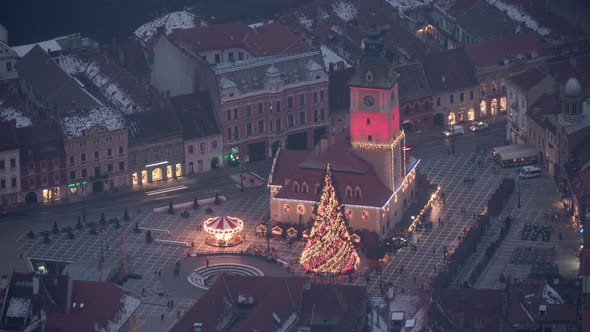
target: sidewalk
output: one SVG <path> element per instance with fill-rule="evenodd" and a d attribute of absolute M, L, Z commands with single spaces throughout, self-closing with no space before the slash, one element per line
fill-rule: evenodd
<path fill-rule="evenodd" d="M 38 203 L 35 207 L 27 206 L 23 206 L 19 208 L 20 212 L 33 209 L 38 209 L 62 206 L 119 198 L 128 196 L 137 193 L 143 193 L 148 191 L 167 188 L 184 185 L 186 186 L 200 184 L 209 185 L 213 184 L 221 178 L 234 174 L 240 174 L 240 167 L 226 167 L 221 169 L 198 173 L 189 174 L 179 178 L 144 184 L 140 186 L 130 187 L 126 187 L 115 192 L 110 192 L 94 193 L 86 196 L 71 198 L 67 198 L 56 201 Z M 242 172 L 256 172 L 265 177 L 270 169 L 272 159 L 246 164 L 243 169 Z"/>

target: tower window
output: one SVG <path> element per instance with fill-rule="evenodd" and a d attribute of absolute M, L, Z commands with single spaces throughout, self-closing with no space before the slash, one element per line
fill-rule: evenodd
<path fill-rule="evenodd" d="M 368 81 L 372 81 L 373 77 L 372 72 L 371 73 L 370 71 L 366 73 L 366 80 Z"/>
<path fill-rule="evenodd" d="M 304 182 L 301 187 L 302 190 L 300 190 L 304 193 L 307 193 L 309 189 L 308 184 L 305 182 Z"/>
<path fill-rule="evenodd" d="M 371 142 L 372 140 L 372 135 L 368 135 L 368 141 Z"/>
<path fill-rule="evenodd" d="M 346 197 L 352 197 L 352 188 L 349 186 L 347 186 L 346 189 Z"/>
<path fill-rule="evenodd" d="M 371 120 L 372 119 L 368 118 L 366 120 L 367 125 L 370 125 L 371 124 Z"/>
<path fill-rule="evenodd" d="M 320 193 L 321 187 L 319 183 L 316 183 L 315 186 L 315 193 L 318 194 Z"/>

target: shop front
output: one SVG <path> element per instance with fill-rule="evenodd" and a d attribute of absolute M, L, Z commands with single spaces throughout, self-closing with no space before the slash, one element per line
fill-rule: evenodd
<path fill-rule="evenodd" d="M 151 183 L 169 179 L 175 179 L 183 175 L 182 163 L 176 163 L 174 164 L 168 161 L 166 161 L 157 163 L 145 165 L 143 169 L 136 171 L 132 173 L 132 183 L 134 186 L 139 185 L 146 183 Z"/>
<path fill-rule="evenodd" d="M 58 200 L 61 198 L 61 188 L 58 186 L 55 187 L 42 190 L 42 196 L 43 202 L 46 202 Z"/>
<path fill-rule="evenodd" d="M 86 180 L 81 182 L 71 183 L 68 186 L 68 194 L 70 197 L 74 197 L 85 196 L 87 193 L 88 188 L 88 184 Z"/>

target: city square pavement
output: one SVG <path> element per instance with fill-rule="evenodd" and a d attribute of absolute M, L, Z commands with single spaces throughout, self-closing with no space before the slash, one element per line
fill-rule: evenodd
<path fill-rule="evenodd" d="M 173 325 L 177 318 L 203 294 L 204 290 L 189 283 L 186 277 L 198 268 L 203 268 L 208 260 L 211 265 L 224 264 L 247 265 L 259 270 L 265 275 L 308 275 L 317 282 L 350 283 L 349 277 L 324 278 L 305 274 L 297 261 L 306 243 L 297 241 L 289 245 L 286 240 L 273 237 L 267 245 L 267 239 L 255 237 L 255 227 L 268 216 L 269 193 L 263 181 L 246 181 L 244 192 L 240 192 L 239 175 L 203 176 L 194 192 L 175 195 L 164 195 L 156 201 L 136 203 L 141 209 L 129 208 L 131 221 L 122 221 L 120 230 L 110 223 L 100 235 L 90 235 L 86 229 L 74 231 L 75 239 L 69 240 L 65 234 L 51 235 L 51 243 L 45 244 L 39 236 L 30 240 L 23 234 L 30 228 L 36 232 L 51 229 L 52 221 L 57 219 L 59 227 L 75 225 L 75 213 L 70 211 L 67 218 L 45 218 L 43 224 L 37 223 L 13 228 L 22 230 L 16 237 L 23 267 L 32 270 L 27 258 L 72 262 L 81 260 L 98 262 L 102 252 L 107 263 L 117 263 L 125 260 L 130 272 L 141 274 L 141 280 L 129 279 L 123 287 L 141 299 L 140 316 L 141 331 L 162 331 Z M 416 251 L 405 248 L 387 257 L 382 273 L 371 272 L 366 259 L 361 258 L 361 267 L 351 280 L 354 285 L 366 285 L 371 295 L 380 295 L 380 285 L 391 282 L 398 291 L 418 291 L 428 287 L 428 283 L 442 267 L 443 247 L 447 247 L 450 254 L 456 248 L 465 229 L 473 225 L 473 215 L 482 211 L 486 201 L 504 178 L 515 178 L 515 169 L 501 169 L 489 156 L 489 147 L 500 145 L 503 140 L 503 129 L 498 126 L 485 133 L 457 138 L 454 154 L 450 154 L 451 143 L 434 134 L 419 136 L 409 135 L 409 143 L 417 142 L 418 147 L 411 153 L 422 159 L 418 170 L 427 175 L 432 183 L 439 184 L 445 195 L 445 201 L 436 203 L 429 218 L 433 221 L 434 229 L 415 232 Z M 476 285 L 482 287 L 498 287 L 496 281 L 500 273 L 507 275 L 521 276 L 529 271 L 525 265 L 511 266 L 508 262 L 516 246 L 520 246 L 519 229 L 526 223 L 547 223 L 547 217 L 559 210 L 559 198 L 548 175 L 537 179 L 521 181 L 521 208 L 515 208 L 514 194 L 507 202 L 503 214 L 510 214 L 515 221 L 511 231 Z M 231 248 L 217 248 L 205 244 L 206 233 L 197 227 L 207 218 L 220 215 L 239 217 L 244 223 L 245 242 Z M 212 196 L 216 191 L 229 199 L 221 205 L 210 205 L 214 212 L 206 214 L 206 205 L 197 210 L 185 209 L 191 214 L 187 219 L 181 216 L 183 209 L 176 209 L 174 214 L 153 211 L 154 207 L 165 207 L 172 198 L 176 203 L 191 202 L 195 194 L 201 199 Z M 526 246 L 556 247 L 557 252 L 571 254 L 574 250 L 576 237 L 564 221 L 561 226 L 554 225 L 552 243 L 527 241 Z M 114 201 L 88 211 L 88 221 L 98 221 L 101 211 L 105 211 L 106 218 L 121 217 L 123 207 Z M 255 248 L 265 255 L 268 245 L 287 268 L 258 257 L 203 254 L 237 254 L 249 248 Z M 146 231 L 151 231 L 156 242 L 146 243 Z M 464 184 L 465 177 L 475 178 L 473 184 Z M 143 231 L 138 234 L 133 232 L 135 222 Z M 564 240 L 556 243 L 556 233 L 561 232 Z M 562 270 L 572 270 L 570 259 Z M 178 261 L 179 275 L 173 273 Z M 269 173 L 258 172 L 262 179 Z M 476 153 L 478 147 L 488 150 Z M 172 309 L 167 305 L 171 300 L 174 304 Z"/>

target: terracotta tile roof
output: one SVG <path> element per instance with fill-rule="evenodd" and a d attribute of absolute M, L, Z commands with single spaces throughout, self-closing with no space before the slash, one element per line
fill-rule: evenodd
<path fill-rule="evenodd" d="M 352 67 L 339 70 L 334 70 L 329 73 L 329 92 L 330 112 L 344 111 L 348 112 L 350 105 L 350 90 L 348 83 L 355 71 L 356 70 Z"/>
<path fill-rule="evenodd" d="M 220 24 L 188 29 L 176 30 L 169 35 L 170 39 L 179 43 L 196 54 L 202 51 L 232 48 L 243 48 L 256 57 L 272 55 L 297 53 L 305 50 L 306 46 L 286 27 L 277 22 L 274 22 L 253 30 L 245 24 L 237 23 Z"/>
<path fill-rule="evenodd" d="M 330 162 L 335 189 L 342 204 L 382 207 L 393 193 L 383 184 L 375 173 L 371 165 L 347 150 L 344 142 L 345 136 L 339 135 L 334 143 L 324 152 L 316 153 L 316 152 L 281 150 L 278 157 L 272 176 L 272 185 L 278 185 L 282 187 L 275 196 L 276 198 L 315 201 L 319 201 L 320 193 L 315 194 L 315 186 L 318 182 L 322 186 L 325 173 L 326 163 Z M 297 181 L 301 185 L 304 181 L 309 185 L 309 192 L 293 192 L 293 181 Z M 353 190 L 358 186 L 361 190 L 361 197 L 346 197 L 346 189 L 349 185 Z"/>
<path fill-rule="evenodd" d="M 17 128 L 16 132 L 19 144 L 22 149 L 33 146 L 43 144 L 59 143 L 63 141 L 63 135 L 60 124 L 50 121 L 46 121 L 41 123 L 23 128 Z"/>
<path fill-rule="evenodd" d="M 464 48 L 459 48 L 430 54 L 423 58 L 422 65 L 430 86 L 434 93 L 470 87 L 479 84 L 475 76 L 474 68 Z"/>
<path fill-rule="evenodd" d="M 524 72 L 511 77 L 510 81 L 523 91 L 527 92 L 539 83 L 549 75 L 537 68 L 533 68 Z"/>
<path fill-rule="evenodd" d="M 353 87 L 384 89 L 391 89 L 397 81 L 399 76 L 395 71 L 392 64 L 383 56 L 373 55 L 363 55 L 360 60 L 359 64 L 355 68 L 355 72 L 352 76 L 348 84 Z M 369 71 L 372 75 L 370 80 L 367 78 Z"/>
<path fill-rule="evenodd" d="M 272 317 L 274 312 L 283 322 L 295 311 L 300 303 L 301 293 L 303 289 L 304 279 L 293 277 L 286 278 L 280 277 L 256 277 L 232 275 L 224 275 L 219 277 L 215 283 L 204 296 L 199 299 L 173 327 L 170 331 L 186 332 L 193 331 L 193 323 L 198 322 L 203 323 L 203 328 L 214 330 L 224 318 L 241 316 L 242 318 L 236 327 L 241 331 L 267 331 L 276 330 L 279 326 Z M 247 298 L 252 297 L 255 303 L 251 308 L 240 307 L 237 299 L 241 294 Z M 216 330 L 227 331 L 223 327 Z"/>
<path fill-rule="evenodd" d="M 577 321 L 576 304 L 577 298 L 572 298 L 572 302 L 568 302 L 564 299 L 565 303 L 557 303 L 553 300 L 547 300 L 545 293 L 546 289 L 551 287 L 546 284 L 544 280 L 523 280 L 516 284 L 511 284 L 509 294 L 510 298 L 509 302 L 510 304 L 508 317 L 511 325 L 518 324 L 522 327 L 527 325 L 533 327 L 538 323 L 543 322 L 573 322 Z M 544 315 L 540 313 L 539 306 L 546 305 L 546 311 Z"/>
<path fill-rule="evenodd" d="M 314 322 L 321 321 L 339 321 L 343 320 L 335 331 L 350 331 L 354 324 L 358 322 L 363 311 L 361 307 L 366 299 L 366 291 L 364 287 L 345 285 L 313 284 L 309 291 L 304 291 L 303 294 L 301 308 L 301 318 L 303 322 L 311 322 L 312 317 Z"/>
<path fill-rule="evenodd" d="M 445 316 L 450 320 L 455 332 L 466 332 L 476 330 L 482 332 L 495 332 L 499 331 L 502 314 L 502 298 L 503 290 L 495 289 L 435 289 L 433 297 L 437 303 L 444 311 Z"/>
<path fill-rule="evenodd" d="M 540 126 L 544 127 L 549 124 L 552 128 L 553 126 L 548 121 L 548 116 L 553 115 L 559 114 L 561 110 L 561 104 L 560 100 L 556 97 L 552 95 L 545 93 L 532 105 L 528 109 L 526 114 Z"/>
<path fill-rule="evenodd" d="M 433 96 L 432 95 L 432 91 L 430 87 L 421 63 L 414 63 L 395 68 L 396 72 L 400 74 L 398 88 L 400 103 L 412 101 Z"/>
<path fill-rule="evenodd" d="M 18 148 L 18 142 L 16 134 L 16 122 L 17 121 L 13 120 L 8 122 L 0 122 L 0 151 L 11 150 Z"/>
<path fill-rule="evenodd" d="M 539 56 L 544 55 L 544 50 L 541 37 L 535 32 L 527 32 L 504 38 L 484 41 L 474 44 L 466 46 L 466 51 L 476 67 L 488 67 L 503 64 L 503 60 L 511 60 L 518 55 L 522 55 L 527 56 L 534 52 Z"/>
<path fill-rule="evenodd" d="M 76 308 L 72 308 L 69 314 L 50 312 L 47 315 L 47 320 L 45 328 L 46 332 L 58 331 L 62 332 L 93 331 L 97 328 L 104 328 L 126 316 L 128 316 L 133 313 L 128 311 L 135 311 L 139 304 L 138 300 L 134 301 L 130 306 L 125 306 L 124 297 L 127 296 L 124 290 L 113 283 L 86 281 L 73 281 L 71 304 L 76 303 Z M 83 302 L 84 308 L 79 307 Z"/>
<path fill-rule="evenodd" d="M 215 113 L 209 93 L 205 91 L 196 93 L 176 96 L 171 98 L 171 102 L 174 110 L 178 115 L 184 130 L 184 139 L 191 139 L 205 137 L 220 134 L 220 129 L 217 123 Z"/>
<path fill-rule="evenodd" d="M 590 88 L 590 55 L 586 55 L 550 64 L 550 72 L 552 77 L 557 81 L 563 85 L 569 78 L 574 77 L 578 80 L 582 87 L 586 89 Z"/>
<path fill-rule="evenodd" d="M 511 0 L 511 4 L 519 8 L 534 19 L 541 26 L 549 28 L 551 32 L 548 37 L 554 40 L 572 39 L 587 36 L 587 33 L 577 27 L 574 21 L 570 21 L 555 14 L 551 11 L 546 11 L 545 2 L 541 1 L 517 0 Z"/>

